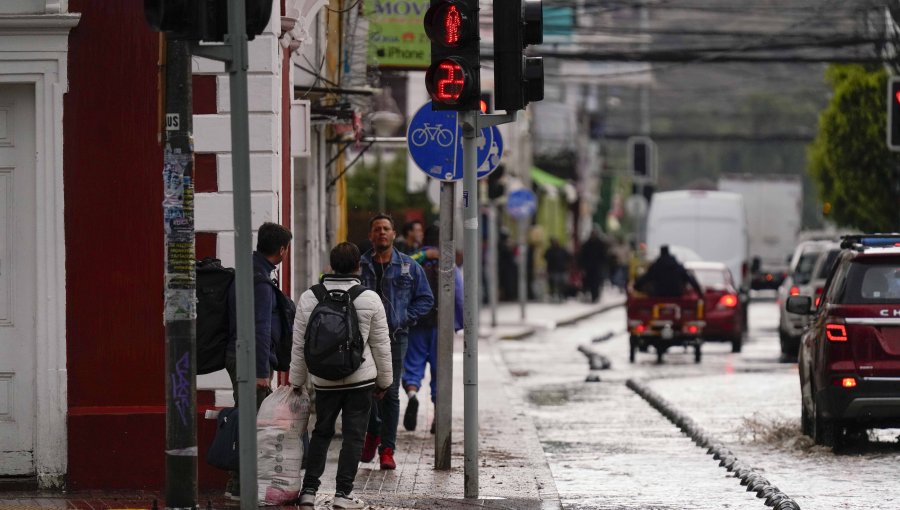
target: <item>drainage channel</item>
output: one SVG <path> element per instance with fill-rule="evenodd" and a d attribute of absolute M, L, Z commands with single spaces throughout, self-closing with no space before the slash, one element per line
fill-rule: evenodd
<path fill-rule="evenodd" d="M 741 485 L 746 487 L 748 492 L 756 492 L 757 497 L 765 500 L 765 504 L 777 510 L 800 510 L 799 505 L 782 491 L 773 485 L 756 469 L 737 459 L 733 452 L 722 443 L 711 436 L 691 418 L 677 409 L 668 401 L 642 383 L 630 378 L 625 385 L 639 395 L 696 443 L 699 447 L 706 448 L 708 454 L 712 455 L 714 459 L 719 461 L 719 466 L 724 468 L 736 478 L 740 479 Z"/>

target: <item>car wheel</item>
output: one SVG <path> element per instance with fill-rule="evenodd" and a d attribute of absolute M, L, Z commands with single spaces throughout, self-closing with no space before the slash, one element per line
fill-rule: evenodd
<path fill-rule="evenodd" d="M 665 349 L 659 346 L 656 347 L 657 363 L 662 365 L 663 361 L 663 357 L 665 352 Z"/>
<path fill-rule="evenodd" d="M 828 447 L 835 447 L 835 424 L 832 420 L 827 420 L 820 415 L 817 410 L 814 418 L 812 422 L 813 428 L 813 438 L 816 444 L 822 445 Z"/>
<path fill-rule="evenodd" d="M 801 429 L 803 434 L 810 437 L 813 437 L 813 428 L 810 416 L 810 414 L 805 405 L 801 404 Z"/>
<path fill-rule="evenodd" d="M 742 334 L 738 334 L 731 337 L 730 342 L 731 340 L 731 353 L 740 353 L 742 349 L 743 336 Z"/>
<path fill-rule="evenodd" d="M 637 339 L 633 335 L 630 339 L 629 354 L 629 362 L 634 364 L 636 357 L 637 343 L 638 343 Z"/>
<path fill-rule="evenodd" d="M 789 342 L 790 338 L 787 332 L 783 329 L 779 327 L 778 334 L 779 332 L 779 338 L 780 342 L 781 352 L 783 355 L 787 355 L 787 345 Z"/>
<path fill-rule="evenodd" d="M 695 345 L 694 348 L 694 359 L 695 363 L 700 363 L 701 361 L 702 356 L 701 351 L 701 346 L 699 345 Z"/>

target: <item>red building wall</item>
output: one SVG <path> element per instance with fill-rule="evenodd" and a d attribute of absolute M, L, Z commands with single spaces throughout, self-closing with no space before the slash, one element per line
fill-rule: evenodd
<path fill-rule="evenodd" d="M 83 14 L 79 25 L 70 33 L 69 90 L 64 99 L 64 160 L 68 387 L 68 488 L 73 489 L 161 489 L 164 484 L 165 431 L 163 286 L 162 150 L 157 141 L 157 87 L 158 35 L 145 26 L 142 1 L 70 0 L 70 11 Z M 201 488 L 215 487 L 224 480 L 224 474 L 205 467 L 202 456 L 211 438 L 213 422 L 199 419 Z"/>

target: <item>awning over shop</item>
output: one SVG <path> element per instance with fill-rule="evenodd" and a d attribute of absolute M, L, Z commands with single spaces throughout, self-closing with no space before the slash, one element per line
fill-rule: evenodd
<path fill-rule="evenodd" d="M 535 166 L 530 167 L 530 175 L 533 182 L 539 185 L 542 191 L 550 195 L 555 195 L 560 192 L 565 198 L 568 203 L 574 203 L 577 199 L 577 192 L 574 186 L 566 180 L 558 177 Z"/>

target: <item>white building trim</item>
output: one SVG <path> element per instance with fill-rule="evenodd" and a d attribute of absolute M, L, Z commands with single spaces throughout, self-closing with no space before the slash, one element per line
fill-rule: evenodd
<path fill-rule="evenodd" d="M 67 466 L 67 433 L 66 310 L 63 169 L 63 96 L 67 90 L 68 37 L 70 29 L 78 23 L 80 16 L 76 14 L 49 14 L 45 15 L 0 15 L 0 84 L 22 83 L 34 85 L 35 94 L 36 189 L 34 199 L 41 206 L 36 208 L 36 236 L 35 263 L 40 270 L 34 275 L 37 298 L 35 304 L 35 334 L 36 384 L 34 462 L 39 485 L 46 488 L 62 488 Z M 59 12 L 65 7 L 58 2 L 48 2 L 48 6 Z"/>

